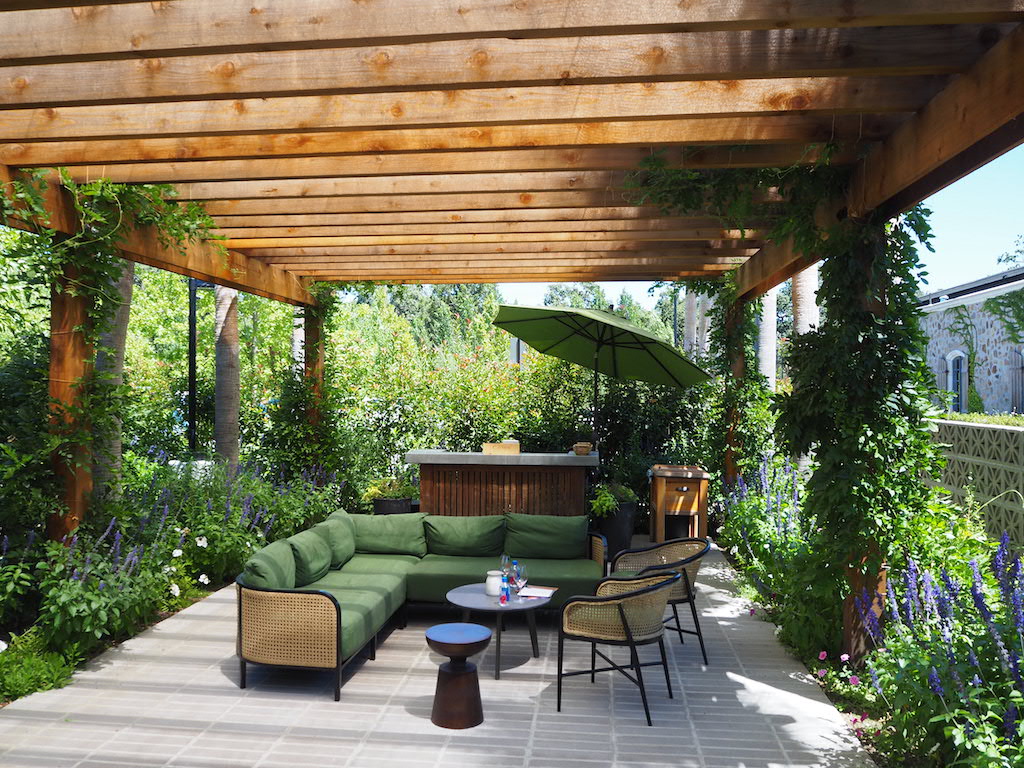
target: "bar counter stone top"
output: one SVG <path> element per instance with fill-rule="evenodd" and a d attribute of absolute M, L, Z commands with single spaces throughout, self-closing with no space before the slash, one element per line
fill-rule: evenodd
<path fill-rule="evenodd" d="M 410 464 L 446 464 L 471 465 L 528 466 L 596 467 L 600 464 L 598 452 L 594 452 L 584 456 L 578 456 L 571 452 L 561 453 L 484 454 L 480 452 L 450 452 L 442 450 L 431 449 L 408 451 L 405 456 L 405 461 Z"/>

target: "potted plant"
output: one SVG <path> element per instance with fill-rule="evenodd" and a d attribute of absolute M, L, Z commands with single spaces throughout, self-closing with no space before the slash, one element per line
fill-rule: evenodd
<path fill-rule="evenodd" d="M 383 478 L 367 487 L 362 496 L 363 502 L 372 502 L 373 514 L 395 514 L 408 513 L 412 511 L 412 499 L 418 495 L 418 489 L 408 476 L 393 476 Z"/>
<path fill-rule="evenodd" d="M 630 547 L 636 514 L 638 497 L 633 490 L 619 483 L 601 483 L 593 486 L 590 504 L 590 515 L 595 529 L 606 538 L 608 546 L 608 556 L 609 560 L 622 551 Z"/>

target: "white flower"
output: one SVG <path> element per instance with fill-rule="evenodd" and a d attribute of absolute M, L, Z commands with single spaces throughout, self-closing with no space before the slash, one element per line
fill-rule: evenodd
<path fill-rule="evenodd" d="M 3 641 L 0 641 L 0 653 L 4 652 L 8 647 L 7 643 Z"/>
<path fill-rule="evenodd" d="M 176 569 L 172 566 L 165 566 L 161 569 L 163 573 L 168 574 L 175 571 Z"/>
<path fill-rule="evenodd" d="M 178 585 L 173 582 L 170 586 L 170 592 L 174 597 L 178 597 L 180 594 L 180 589 Z"/>
<path fill-rule="evenodd" d="M 172 557 L 176 558 L 182 556 L 183 552 L 180 548 L 177 548 L 172 551 Z"/>
<path fill-rule="evenodd" d="M 203 584 L 209 584 L 210 580 L 208 576 L 204 573 L 205 574 L 200 574 L 198 578 L 198 581 Z"/>
<path fill-rule="evenodd" d="M 205 536 L 201 536 L 196 538 L 196 545 L 201 548 L 208 548 L 208 541 Z"/>

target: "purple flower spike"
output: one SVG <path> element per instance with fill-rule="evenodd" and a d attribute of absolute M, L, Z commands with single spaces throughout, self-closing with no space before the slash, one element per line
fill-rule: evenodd
<path fill-rule="evenodd" d="M 878 673 L 873 665 L 869 665 L 868 668 L 872 680 L 872 684 L 877 693 L 884 698 L 884 694 L 880 682 Z"/>
<path fill-rule="evenodd" d="M 1007 740 L 1012 743 L 1016 742 L 1017 734 L 1017 722 L 1019 717 L 1019 713 L 1016 705 L 1011 704 L 1004 714 L 1003 721 L 1004 732 Z"/>
<path fill-rule="evenodd" d="M 115 567 L 119 566 L 122 535 L 119 529 L 114 534 L 113 544 L 111 548 L 111 556 Z"/>
<path fill-rule="evenodd" d="M 933 666 L 928 676 L 929 687 L 933 692 L 941 697 L 945 694 L 936 668 Z"/>
<path fill-rule="evenodd" d="M 115 527 L 117 518 L 116 517 L 112 517 L 106 529 L 97 542 L 96 541 L 97 546 L 102 543 Z"/>

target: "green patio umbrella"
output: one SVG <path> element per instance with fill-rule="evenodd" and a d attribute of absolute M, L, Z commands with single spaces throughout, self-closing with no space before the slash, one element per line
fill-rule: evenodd
<path fill-rule="evenodd" d="M 502 304 L 492 324 L 508 331 L 539 352 L 572 362 L 618 379 L 628 379 L 683 388 L 711 379 L 709 374 L 687 359 L 670 343 L 652 336 L 649 332 L 612 313 L 600 310 L 559 307 L 534 307 Z M 594 383 L 594 431 L 596 439 L 597 377 L 595 372 Z"/>

